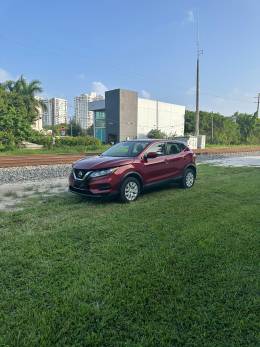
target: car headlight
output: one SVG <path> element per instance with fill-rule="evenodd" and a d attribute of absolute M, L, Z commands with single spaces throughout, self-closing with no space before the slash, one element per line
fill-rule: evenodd
<path fill-rule="evenodd" d="M 117 168 L 113 168 L 111 169 L 107 169 L 95 171 L 93 171 L 90 175 L 91 178 L 94 178 L 108 175 L 116 171 Z"/>

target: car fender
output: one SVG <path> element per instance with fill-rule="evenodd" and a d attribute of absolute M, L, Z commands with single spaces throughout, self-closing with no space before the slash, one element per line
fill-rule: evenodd
<path fill-rule="evenodd" d="M 191 167 L 195 170 L 195 178 L 197 174 L 197 168 L 195 164 L 193 163 L 189 163 L 184 167 L 183 171 L 183 175 L 186 170 L 187 169 Z"/>
<path fill-rule="evenodd" d="M 129 170 L 131 171 L 126 172 L 124 176 L 121 178 L 120 183 L 121 184 L 127 177 L 132 176 L 136 176 L 140 179 L 142 187 L 143 185 L 144 184 L 142 175 L 138 172 L 134 170 Z"/>

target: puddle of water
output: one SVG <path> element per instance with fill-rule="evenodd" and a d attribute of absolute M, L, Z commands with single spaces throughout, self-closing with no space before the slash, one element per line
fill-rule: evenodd
<path fill-rule="evenodd" d="M 67 191 L 68 185 L 68 178 L 55 178 L 47 180 L 40 181 L 28 182 L 12 184 L 4 184 L 0 185 L 0 210 L 5 211 L 10 211 L 19 210 L 23 208 L 23 202 L 28 198 L 39 195 L 44 196 L 49 196 L 59 194 Z"/>
<path fill-rule="evenodd" d="M 260 156 L 246 156 L 242 157 L 230 157 L 218 159 L 212 159 L 204 161 L 202 162 L 209 164 L 219 166 L 223 166 L 242 167 L 260 167 Z"/>

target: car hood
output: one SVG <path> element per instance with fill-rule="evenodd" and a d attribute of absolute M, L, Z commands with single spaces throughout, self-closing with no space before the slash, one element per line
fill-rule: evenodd
<path fill-rule="evenodd" d="M 120 157 L 116 158 L 114 157 L 110 157 L 94 156 L 96 157 L 92 157 L 84 158 L 74 163 L 73 167 L 77 169 L 94 170 L 110 168 L 130 164 L 133 162 L 133 158 L 128 158 Z"/>

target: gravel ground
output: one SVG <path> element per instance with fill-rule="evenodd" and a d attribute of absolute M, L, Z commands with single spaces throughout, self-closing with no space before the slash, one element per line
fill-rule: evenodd
<path fill-rule="evenodd" d="M 48 165 L 21 167 L 4 168 L 0 168 L 0 185 L 6 183 L 12 183 L 43 180 L 54 178 L 68 177 L 71 170 L 71 164 L 64 164 L 60 165 Z"/>
<path fill-rule="evenodd" d="M 0 185 L 6 183 L 12 183 L 33 181 L 46 180 L 44 179 L 57 178 L 68 177 L 71 170 L 71 164 L 61 164 L 57 165 L 50 165 L 32 166 L 20 167 L 4 168 L 0 168 Z M 243 154 L 239 153 L 230 154 L 198 155 L 197 158 L 197 162 L 200 163 L 213 161 L 221 159 L 237 157 L 243 158 L 250 157 L 260 156 L 260 152 L 248 152 Z"/>
<path fill-rule="evenodd" d="M 61 165 L 47 165 L 28 167 L 0 168 L 0 211 L 9 211 L 21 209 L 24 201 L 28 198 L 38 195 L 43 197 L 62 193 L 68 191 L 68 177 L 71 170 L 71 164 L 65 164 Z"/>

